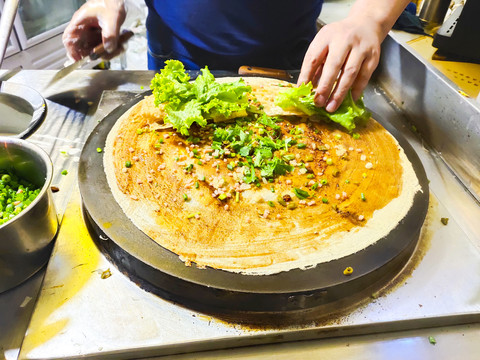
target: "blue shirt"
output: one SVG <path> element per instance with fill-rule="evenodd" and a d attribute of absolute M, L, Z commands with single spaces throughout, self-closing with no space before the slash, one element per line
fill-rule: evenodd
<path fill-rule="evenodd" d="M 239 66 L 246 65 L 287 69 L 299 69 L 306 51 L 316 32 L 316 20 L 320 13 L 323 0 L 145 0 L 149 10 L 147 18 L 147 35 L 149 50 L 149 69 L 161 69 L 165 59 L 177 59 L 182 61 L 188 69 L 194 70 L 208 65 L 210 69 L 225 70 L 237 70 Z"/>

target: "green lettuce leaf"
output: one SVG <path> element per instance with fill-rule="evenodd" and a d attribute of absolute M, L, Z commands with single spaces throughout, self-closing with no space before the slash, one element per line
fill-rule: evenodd
<path fill-rule="evenodd" d="M 315 115 L 319 115 L 324 119 L 335 122 L 342 126 L 350 132 L 354 130 L 357 125 L 365 124 L 372 115 L 366 108 L 361 97 L 357 102 L 354 101 L 350 90 L 342 103 L 334 113 L 329 113 L 323 108 L 315 106 L 314 101 L 314 96 L 313 87 L 311 83 L 303 84 L 298 87 L 287 88 L 287 90 L 279 93 L 275 100 L 275 104 L 285 110 L 298 110 L 310 116 Z"/>
<path fill-rule="evenodd" d="M 152 78 L 151 85 L 156 105 L 165 104 L 166 116 L 164 122 L 172 124 L 174 128 L 185 136 L 189 135 L 188 129 L 195 123 L 202 127 L 206 125 L 209 118 L 218 121 L 246 116 L 249 105 L 247 94 L 251 92 L 251 87 L 246 85 L 242 79 L 229 83 L 218 83 L 207 67 L 201 70 L 201 74 L 193 82 L 189 82 L 190 77 L 185 71 L 183 64 L 176 60 L 167 60 L 163 69 Z"/>

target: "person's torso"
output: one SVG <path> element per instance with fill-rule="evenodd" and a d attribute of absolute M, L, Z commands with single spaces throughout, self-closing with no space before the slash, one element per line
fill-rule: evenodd
<path fill-rule="evenodd" d="M 234 69 L 240 65 L 250 65 L 289 68 L 297 68 L 305 51 L 316 32 L 316 20 L 321 10 L 322 0 L 152 0 L 145 0 L 149 8 L 147 24 L 150 51 L 156 55 L 189 58 L 198 68 L 208 64 L 210 68 Z"/>

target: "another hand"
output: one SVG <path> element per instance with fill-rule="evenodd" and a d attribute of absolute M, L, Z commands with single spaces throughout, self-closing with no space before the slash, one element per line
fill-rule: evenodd
<path fill-rule="evenodd" d="M 88 55 L 92 52 L 93 48 L 103 42 L 105 49 L 112 57 L 122 50 L 117 48 L 119 32 L 121 26 L 125 19 L 126 14 L 124 4 L 124 0 L 90 0 L 80 7 L 74 14 L 71 21 L 65 30 L 63 36 L 63 42 L 69 56 L 76 61 Z"/>
<path fill-rule="evenodd" d="M 324 107 L 331 113 L 337 109 L 350 89 L 352 90 L 352 95 L 355 101 L 360 97 L 379 61 L 381 43 L 386 35 L 381 27 L 371 20 L 364 18 L 352 17 L 324 26 L 318 33 L 310 45 L 305 56 L 299 77 L 298 84 L 310 81 L 316 86 L 315 102 L 317 106 Z"/>

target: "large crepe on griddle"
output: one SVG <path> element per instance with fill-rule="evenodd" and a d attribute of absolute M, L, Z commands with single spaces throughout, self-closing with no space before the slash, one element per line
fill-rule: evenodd
<path fill-rule="evenodd" d="M 288 150 L 288 161 L 294 170 L 271 180 L 262 178 L 258 185 L 244 183 L 246 169 L 238 165 L 239 154 L 218 156 L 211 148 L 212 127 L 192 127 L 190 133 L 201 141 L 196 144 L 175 132 L 155 131 L 157 124 L 162 123 L 165 115 L 161 107 L 155 107 L 153 97 L 149 96 L 134 106 L 119 119 L 109 133 L 104 153 L 104 166 L 113 195 L 129 219 L 140 229 L 160 245 L 177 254 L 187 265 L 204 266 L 252 275 L 272 274 L 297 268 L 304 269 L 358 252 L 387 235 L 404 217 L 412 205 L 414 195 L 420 188 L 411 164 L 394 138 L 375 119 L 370 119 L 366 126 L 355 129 L 359 136 L 354 137 L 331 124 L 293 116 L 283 117 L 278 123 L 285 138 L 299 138 L 306 146 L 291 146 Z M 262 78 L 244 78 L 245 82 L 252 86 L 252 93 L 268 113 L 292 115 L 273 105 L 276 94 L 289 84 L 279 80 Z M 257 131 L 253 123 L 250 132 Z"/>

